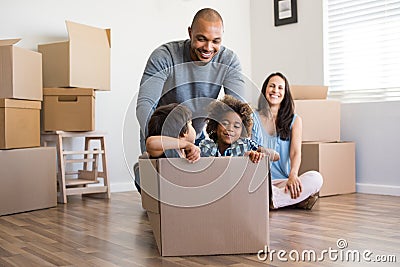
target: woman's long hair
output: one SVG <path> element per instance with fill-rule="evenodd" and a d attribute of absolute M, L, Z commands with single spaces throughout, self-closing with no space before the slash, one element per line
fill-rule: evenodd
<path fill-rule="evenodd" d="M 294 102 L 290 92 L 290 88 L 289 83 L 286 77 L 281 73 L 277 72 L 269 75 L 263 83 L 262 88 L 261 94 L 259 98 L 258 105 L 258 109 L 259 113 L 268 116 L 270 113 L 270 108 L 268 103 L 266 99 L 266 92 L 267 86 L 269 82 L 272 77 L 277 76 L 281 77 L 285 82 L 285 94 L 278 111 L 276 123 L 276 131 L 278 136 L 283 140 L 288 140 L 290 136 L 290 129 L 291 123 L 293 119 L 294 113 Z"/>

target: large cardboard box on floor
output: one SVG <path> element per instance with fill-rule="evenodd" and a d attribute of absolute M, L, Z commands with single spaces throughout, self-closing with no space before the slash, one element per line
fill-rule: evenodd
<path fill-rule="evenodd" d="M 6 150 L 0 150 L 0 215 L 3 215 L 40 209 L 57 206 L 56 190 L 56 151 L 54 147 L 38 147 L 33 148 Z"/>
<path fill-rule="evenodd" d="M 323 185 L 320 191 L 320 196 L 325 196 L 341 194 L 352 193 L 356 191 L 355 178 L 355 142 L 329 142 L 325 143 L 321 142 L 302 142 L 302 157 L 301 166 L 299 172 L 301 174 L 310 170 L 315 170 L 320 172 L 323 177 Z"/>
<path fill-rule="evenodd" d="M 44 95 L 42 117 L 43 131 L 55 131 L 59 130 L 64 131 L 95 131 L 95 92 L 93 89 L 83 88 L 43 88 Z"/>
<path fill-rule="evenodd" d="M 302 139 L 304 141 L 319 141 L 323 142 L 334 141 L 340 141 L 340 102 L 336 100 L 318 100 L 314 99 L 312 100 L 294 100 L 295 106 L 295 111 L 302 119 L 303 124 Z"/>
<path fill-rule="evenodd" d="M 68 41 L 46 44 L 42 44 L 38 46 L 38 51 L 42 53 L 43 57 L 43 87 L 72 87 L 91 88 L 101 90 L 110 90 L 110 52 L 111 48 L 110 33 L 110 29 L 102 29 L 72 22 L 66 21 L 67 28 L 69 37 Z"/>
<path fill-rule="evenodd" d="M 0 149 L 24 148 L 40 146 L 40 117 L 41 101 L 34 101 L 11 99 L 0 99 Z"/>
<path fill-rule="evenodd" d="M 269 244 L 268 173 L 268 159 L 264 160 L 258 164 L 254 164 L 246 157 L 220 157 L 218 158 L 202 158 L 197 162 L 193 164 L 184 159 L 139 159 L 142 194 L 142 205 L 147 211 L 159 251 L 162 256 L 206 255 L 227 254 L 255 253 Z"/>
<path fill-rule="evenodd" d="M 0 98 L 9 98 L 29 100 L 42 100 L 42 56 L 40 53 L 14 46 L 21 39 L 11 39 L 7 40 L 0 40 Z"/>

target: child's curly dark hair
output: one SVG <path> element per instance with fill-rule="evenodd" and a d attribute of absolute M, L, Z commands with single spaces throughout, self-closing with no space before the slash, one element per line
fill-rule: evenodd
<path fill-rule="evenodd" d="M 242 130 L 241 137 L 249 137 L 250 135 L 253 124 L 253 120 L 251 115 L 253 112 L 249 104 L 245 103 L 234 97 L 226 94 L 222 100 L 216 100 L 211 103 L 208 108 L 208 114 L 206 131 L 211 139 L 215 142 L 217 142 L 217 130 L 218 126 L 223 119 L 224 115 L 228 112 L 235 112 L 239 115 L 244 126 Z"/>

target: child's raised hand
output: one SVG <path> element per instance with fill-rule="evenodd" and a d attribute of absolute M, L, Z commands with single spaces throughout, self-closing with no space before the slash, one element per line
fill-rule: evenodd
<path fill-rule="evenodd" d="M 200 148 L 193 144 L 189 143 L 185 148 L 184 150 L 185 152 L 185 156 L 188 161 L 192 163 L 193 163 L 200 159 Z"/>
<path fill-rule="evenodd" d="M 254 163 L 258 163 L 259 162 L 264 158 L 265 154 L 262 152 L 253 151 L 249 151 L 245 153 L 245 156 L 249 156 L 250 160 Z"/>

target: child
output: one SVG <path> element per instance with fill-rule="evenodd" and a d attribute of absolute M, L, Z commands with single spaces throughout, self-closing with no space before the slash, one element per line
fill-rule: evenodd
<path fill-rule="evenodd" d="M 192 112 L 185 106 L 173 103 L 158 107 L 154 112 L 151 117 L 148 124 L 148 134 L 146 140 L 146 150 L 150 158 L 180 158 L 178 157 L 185 158 L 190 162 L 196 162 L 200 157 L 200 151 L 198 147 L 194 145 L 196 134 L 191 122 Z M 141 192 L 139 169 L 139 165 L 137 162 L 134 167 L 135 177 L 135 185 L 139 193 Z"/>
<path fill-rule="evenodd" d="M 201 152 L 201 156 L 249 156 L 252 161 L 256 163 L 260 161 L 265 155 L 259 147 L 257 143 L 248 138 L 251 132 L 253 122 L 252 117 L 252 110 L 249 105 L 227 94 L 221 101 L 216 101 L 210 104 L 209 109 L 208 120 L 206 130 L 210 139 L 205 139 L 201 141 L 199 145 Z"/>
<path fill-rule="evenodd" d="M 188 161 L 193 162 L 197 161 L 200 157 L 200 152 L 198 147 L 194 145 L 196 134 L 195 129 L 193 128 L 191 119 L 192 115 L 191 111 L 185 106 L 173 103 L 167 105 L 158 107 L 152 115 L 148 124 L 148 135 L 146 139 L 146 149 L 151 158 L 172 157 L 177 157 L 186 158 Z"/>

